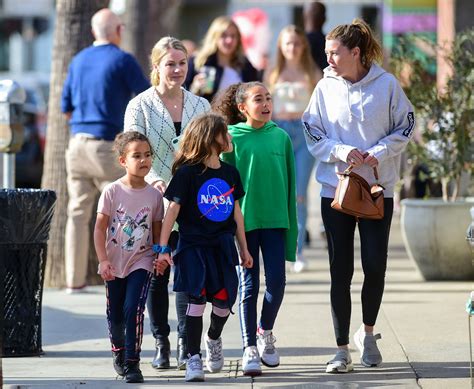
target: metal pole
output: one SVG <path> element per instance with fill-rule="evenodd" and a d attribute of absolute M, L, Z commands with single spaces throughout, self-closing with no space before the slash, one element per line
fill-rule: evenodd
<path fill-rule="evenodd" d="M 15 154 L 11 153 L 4 153 L 3 156 L 3 188 L 11 189 L 15 188 Z"/>

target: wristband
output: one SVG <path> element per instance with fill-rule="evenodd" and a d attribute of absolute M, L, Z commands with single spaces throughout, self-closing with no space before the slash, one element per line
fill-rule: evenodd
<path fill-rule="evenodd" d="M 171 247 L 166 245 L 162 246 L 161 246 L 158 244 L 154 244 L 152 247 L 153 252 L 157 254 L 160 254 L 171 253 L 172 251 Z"/>
<path fill-rule="evenodd" d="M 162 254 L 171 253 L 172 251 L 172 250 L 170 246 L 164 245 L 165 246 L 161 246 L 160 253 Z"/>

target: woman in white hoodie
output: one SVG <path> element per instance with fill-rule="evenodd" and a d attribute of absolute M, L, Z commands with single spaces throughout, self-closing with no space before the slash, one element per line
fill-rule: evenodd
<path fill-rule="evenodd" d="M 352 360 L 348 349 L 351 308 L 350 288 L 354 269 L 354 236 L 356 225 L 359 231 L 364 278 L 361 295 L 363 324 L 354 335 L 354 341 L 361 353 L 361 365 L 368 367 L 380 366 L 382 357 L 376 343 L 381 334 L 374 335 L 374 327 L 382 299 L 387 260 L 388 242 L 393 209 L 393 199 L 394 187 L 399 178 L 400 155 L 411 138 L 414 126 L 414 115 L 412 106 L 394 76 L 386 72 L 374 62 L 382 59 L 382 50 L 368 25 L 360 19 L 355 19 L 352 24 L 336 26 L 326 37 L 326 53 L 329 65 L 324 71 L 324 78 L 317 84 L 308 107 L 303 115 L 304 130 L 308 148 L 317 161 L 316 178 L 321 185 L 321 213 L 327 235 L 331 280 L 331 302 L 333 321 L 338 350 L 334 358 L 328 362 L 326 373 L 345 373 L 353 370 Z M 349 165 L 353 165 L 353 170 L 367 180 L 369 184 L 375 183 L 373 168 L 378 167 L 379 183 L 385 188 L 384 217 L 380 220 L 358 219 L 331 208 L 338 180 L 336 173 L 344 171 Z"/>

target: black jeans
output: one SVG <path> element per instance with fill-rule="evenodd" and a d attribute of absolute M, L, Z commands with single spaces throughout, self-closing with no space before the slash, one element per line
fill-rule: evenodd
<path fill-rule="evenodd" d="M 360 237 L 362 268 L 364 273 L 364 278 L 361 296 L 363 319 L 364 325 L 374 326 L 376 321 L 382 299 L 387 261 L 388 243 L 393 210 L 393 198 L 384 198 L 384 218 L 380 220 L 359 219 L 358 224 L 355 217 L 342 213 L 331 208 L 332 198 L 321 198 L 321 213 L 327 237 L 330 266 L 331 284 L 331 304 L 334 329 L 338 346 L 349 344 L 349 332 L 351 313 L 351 298 L 350 291 L 352 278 L 354 270 L 354 235 L 357 224 Z"/>
<path fill-rule="evenodd" d="M 170 275 L 170 267 L 168 267 L 163 275 L 152 276 L 148 293 L 147 304 L 147 308 L 150 319 L 150 329 L 155 339 L 168 338 L 170 331 L 170 327 L 168 321 L 169 302 L 168 287 Z M 185 323 L 186 319 L 186 313 L 188 301 L 188 297 L 186 292 L 176 292 L 176 308 L 178 323 L 177 330 L 178 334 L 178 338 L 186 338 L 186 327 Z"/>
<path fill-rule="evenodd" d="M 168 338 L 170 331 L 170 327 L 168 321 L 169 302 L 168 287 L 170 275 L 170 267 L 168 267 L 163 275 L 153 275 L 150 284 L 147 301 L 147 308 L 150 319 L 150 329 L 155 339 Z M 186 315 L 188 300 L 188 296 L 186 292 L 176 292 L 176 307 L 178 326 L 177 325 L 178 338 L 186 338 Z M 169 240 L 169 245 L 174 249 L 176 248 L 178 237 L 177 231 L 172 231 Z"/>

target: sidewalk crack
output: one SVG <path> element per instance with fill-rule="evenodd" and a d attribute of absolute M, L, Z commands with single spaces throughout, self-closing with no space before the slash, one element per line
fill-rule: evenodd
<path fill-rule="evenodd" d="M 421 377 L 418 374 L 416 369 L 410 360 L 407 351 L 403 345 L 389 319 L 387 314 L 384 309 L 382 305 L 380 309 L 382 311 L 390 328 L 396 339 L 396 340 L 400 347 L 404 355 L 406 360 L 413 372 L 415 376 L 416 384 L 419 388 L 423 388 L 422 387 L 419 381 Z"/>

